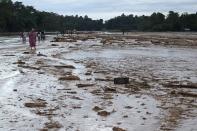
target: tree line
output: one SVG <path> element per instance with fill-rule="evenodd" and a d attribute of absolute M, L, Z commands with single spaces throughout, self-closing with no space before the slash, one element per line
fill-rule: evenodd
<path fill-rule="evenodd" d="M 74 30 L 75 29 L 81 31 L 95 31 L 106 30 L 129 31 L 183 31 L 188 30 L 193 31 L 197 31 L 197 13 L 190 14 L 186 13 L 180 14 L 176 12 L 170 11 L 167 16 L 161 13 L 154 13 L 150 16 L 144 16 L 146 15 L 141 16 L 127 15 L 121 14 L 123 15 L 104 21 L 103 19 L 95 20 L 92 19 L 87 16 L 82 17 L 77 15 L 75 16 L 67 16 L 59 15 L 55 13 L 51 12 L 39 11 L 34 8 L 35 7 L 30 6 L 26 6 L 21 2 L 13 2 L 10 0 L 0 0 L 0 32 L 11 32 L 28 31 L 32 29 L 30 28 L 35 28 L 39 30 L 52 31 Z"/>
<path fill-rule="evenodd" d="M 139 31 L 183 31 L 187 30 L 193 31 L 197 31 L 197 13 L 193 14 L 184 13 L 180 15 L 177 12 L 169 11 L 168 15 L 166 16 L 161 13 L 154 13 L 150 16 L 141 16 L 127 15 L 127 16 L 123 14 L 122 15 L 111 19 L 106 22 L 105 25 L 106 28 L 109 29 L 115 30 L 116 29 L 124 31 L 130 31 L 134 30 Z"/>

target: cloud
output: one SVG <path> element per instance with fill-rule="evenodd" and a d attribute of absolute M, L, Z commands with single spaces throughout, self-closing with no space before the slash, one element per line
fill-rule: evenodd
<path fill-rule="evenodd" d="M 128 0 L 80 0 L 18 0 L 23 2 L 27 5 L 31 5 L 35 7 L 36 9 L 54 12 L 60 13 L 65 15 L 68 14 L 68 15 L 73 14 L 73 15 L 78 14 L 86 14 L 93 17 L 94 18 L 103 18 L 112 17 L 118 14 L 125 13 L 140 14 L 149 14 L 153 12 L 161 12 L 165 13 L 171 10 L 179 12 L 196 12 L 197 6 L 197 1 L 195 0 L 140 0 L 136 1 Z"/>

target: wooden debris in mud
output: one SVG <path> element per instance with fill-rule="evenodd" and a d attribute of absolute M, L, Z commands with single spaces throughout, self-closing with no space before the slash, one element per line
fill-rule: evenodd
<path fill-rule="evenodd" d="M 88 39 L 88 37 L 82 37 L 84 38 L 79 38 L 79 40 L 83 41 L 87 41 Z"/>
<path fill-rule="evenodd" d="M 148 83 L 144 81 L 144 82 L 131 81 L 130 83 L 125 85 L 125 87 L 131 89 L 131 91 L 136 92 L 136 91 L 140 91 L 142 89 L 149 89 L 150 87 Z"/>
<path fill-rule="evenodd" d="M 113 40 L 112 38 L 105 38 L 107 39 L 103 39 L 99 42 L 102 43 L 105 45 L 106 44 L 112 44 Z"/>
<path fill-rule="evenodd" d="M 72 65 L 56 65 L 53 67 L 60 69 L 64 68 L 77 69 Z"/>
<path fill-rule="evenodd" d="M 42 112 L 38 110 L 39 111 L 37 111 L 34 113 L 40 116 L 55 116 L 58 115 L 51 112 L 45 112 L 47 111 Z"/>
<path fill-rule="evenodd" d="M 180 88 L 193 89 L 197 89 L 197 84 L 195 84 L 191 83 L 191 84 L 184 85 L 180 84 L 170 84 L 164 85 L 165 87 L 174 88 Z"/>
<path fill-rule="evenodd" d="M 96 85 L 94 84 L 77 84 L 76 86 L 79 88 L 88 87 Z"/>
<path fill-rule="evenodd" d="M 124 115 L 123 118 L 128 118 L 128 115 Z"/>
<path fill-rule="evenodd" d="M 61 54 L 59 53 L 55 54 L 50 55 L 55 58 L 60 58 Z"/>
<path fill-rule="evenodd" d="M 41 71 L 39 71 L 38 74 L 45 74 L 45 72 Z"/>
<path fill-rule="evenodd" d="M 92 110 L 96 112 L 103 110 L 103 109 L 97 106 L 95 106 Z"/>
<path fill-rule="evenodd" d="M 180 91 L 180 92 L 177 93 L 185 97 L 197 97 L 197 94 L 193 93 Z"/>
<path fill-rule="evenodd" d="M 95 71 L 94 72 L 94 73 L 98 73 L 107 74 L 109 72 L 106 70 L 97 70 Z"/>
<path fill-rule="evenodd" d="M 51 44 L 51 46 L 60 46 L 56 44 L 55 44 Z"/>
<path fill-rule="evenodd" d="M 33 102 L 28 102 L 24 104 L 25 107 L 32 108 L 45 107 L 46 107 L 47 103 L 48 102 L 42 101 L 37 101 Z"/>
<path fill-rule="evenodd" d="M 81 79 L 77 76 L 73 75 L 68 75 L 70 76 L 61 77 L 58 79 L 62 81 L 67 80 L 79 80 Z"/>
<path fill-rule="evenodd" d="M 117 77 L 119 78 L 114 78 L 114 84 L 129 84 L 129 78 L 127 77 Z"/>
<path fill-rule="evenodd" d="M 84 74 L 88 76 L 92 74 L 92 71 L 88 71 Z"/>
<path fill-rule="evenodd" d="M 113 129 L 111 130 L 116 131 L 125 131 L 127 130 L 117 127 L 113 127 Z"/>
<path fill-rule="evenodd" d="M 86 68 L 90 68 L 95 66 L 98 65 L 94 62 L 90 62 L 92 63 L 88 63 L 86 66 Z"/>
<path fill-rule="evenodd" d="M 113 99 L 113 95 L 111 94 L 104 94 L 103 98 L 102 96 L 101 99 L 108 100 Z"/>
<path fill-rule="evenodd" d="M 26 63 L 21 60 L 19 60 L 16 62 L 12 64 L 24 65 Z"/>
<path fill-rule="evenodd" d="M 73 109 L 81 109 L 83 107 L 79 106 L 72 106 Z"/>
<path fill-rule="evenodd" d="M 105 111 L 101 111 L 97 113 L 97 114 L 101 116 L 106 117 L 112 113 Z"/>
<path fill-rule="evenodd" d="M 95 81 L 114 81 L 112 79 L 106 78 L 95 78 Z"/>
<path fill-rule="evenodd" d="M 116 37 L 105 37 L 107 38 L 103 38 L 100 42 L 101 43 L 104 45 L 108 45 L 106 44 L 110 45 L 114 43 L 124 44 L 125 42 L 126 41 L 122 39 L 124 38 Z"/>
<path fill-rule="evenodd" d="M 151 40 L 151 43 L 154 44 L 160 44 L 161 43 L 160 40 Z"/>
<path fill-rule="evenodd" d="M 37 60 L 35 63 L 35 64 L 42 65 L 45 63 L 41 60 Z"/>
<path fill-rule="evenodd" d="M 67 93 L 72 94 L 77 94 L 77 92 L 75 91 L 67 91 Z"/>
<path fill-rule="evenodd" d="M 47 55 L 41 54 L 40 52 L 36 55 L 39 56 L 47 57 Z"/>
<path fill-rule="evenodd" d="M 14 92 L 17 92 L 17 89 L 13 89 Z"/>
<path fill-rule="evenodd" d="M 65 88 L 63 89 L 56 89 L 59 90 L 73 90 L 69 88 Z"/>
<path fill-rule="evenodd" d="M 133 85 L 126 85 L 125 87 L 129 89 L 127 91 L 134 93 L 136 93 L 142 90 L 141 89 L 141 88 L 137 86 Z"/>
<path fill-rule="evenodd" d="M 74 38 L 62 37 L 54 37 L 54 40 L 50 42 L 76 42 L 78 41 Z"/>
<path fill-rule="evenodd" d="M 132 109 L 134 107 L 128 106 L 123 107 L 127 109 Z"/>
<path fill-rule="evenodd" d="M 14 56 L 16 55 L 11 55 L 7 54 L 9 55 L 2 55 L 5 56 Z"/>
<path fill-rule="evenodd" d="M 62 125 L 58 122 L 54 122 L 50 121 L 52 122 L 45 123 L 45 130 L 46 128 L 49 129 L 54 129 L 54 128 L 58 129 L 62 127 Z"/>
<path fill-rule="evenodd" d="M 44 129 L 46 128 L 42 129 L 39 129 L 39 131 L 48 131 L 48 129 Z"/>
<path fill-rule="evenodd" d="M 70 99 L 81 100 L 85 100 L 79 97 L 73 96 L 69 98 L 72 98 Z"/>
<path fill-rule="evenodd" d="M 91 91 L 92 94 L 97 95 L 102 95 L 102 93 L 100 89 L 96 89 L 96 90 Z"/>
<path fill-rule="evenodd" d="M 26 68 L 27 69 L 40 70 L 40 67 L 36 67 L 25 65 L 27 66 L 23 65 L 18 65 L 18 67 Z"/>
<path fill-rule="evenodd" d="M 23 52 L 23 54 L 30 54 L 30 52 Z"/>
<path fill-rule="evenodd" d="M 112 93 L 116 92 L 116 89 L 114 88 L 108 87 L 104 87 L 105 94 L 106 93 Z"/>

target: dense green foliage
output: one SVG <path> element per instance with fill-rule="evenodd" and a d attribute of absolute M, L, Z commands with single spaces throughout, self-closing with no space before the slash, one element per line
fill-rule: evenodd
<path fill-rule="evenodd" d="M 54 31 L 72 30 L 74 29 L 82 31 L 87 30 L 87 31 L 98 30 L 104 30 L 102 29 L 111 30 L 132 31 L 182 31 L 186 29 L 190 29 L 192 31 L 197 31 L 197 13 L 193 14 L 189 14 L 185 13 L 180 15 L 176 12 L 170 11 L 168 15 L 166 16 L 160 13 L 154 13 L 150 16 L 137 16 L 129 15 L 127 16 L 123 14 L 120 16 L 111 19 L 105 22 L 102 19 L 98 20 L 93 20 L 87 16 L 81 17 L 83 16 L 64 16 L 49 12 L 42 12 L 35 9 L 31 6 L 25 6 L 20 2 L 14 2 L 14 3 L 10 0 L 0 0 L 0 32 L 11 32 L 24 31 L 28 31 L 32 28 L 35 28 L 39 30 Z"/>
<path fill-rule="evenodd" d="M 83 17 L 75 16 L 64 16 L 53 13 L 45 12 L 41 12 L 37 10 L 36 10 L 31 6 L 25 6 L 20 2 L 16 2 L 14 3 L 10 0 L 0 0 L 0 32 L 13 32 L 26 30 L 27 31 L 31 30 L 31 28 L 35 28 L 39 30 L 54 31 L 60 31 L 68 29 L 87 30 L 99 30 L 103 28 L 103 20 L 93 20 L 87 16 Z"/>
<path fill-rule="evenodd" d="M 123 14 L 122 15 L 109 20 L 105 23 L 105 25 L 107 29 L 116 30 L 130 31 L 134 30 L 141 31 L 183 31 L 187 29 L 191 30 L 192 31 L 197 31 L 197 13 L 195 14 L 189 14 L 185 13 L 181 15 L 180 15 L 177 13 L 172 11 L 171 10 L 167 16 L 166 16 L 160 13 L 154 13 L 150 16 L 137 16 L 129 15 L 127 16 Z"/>

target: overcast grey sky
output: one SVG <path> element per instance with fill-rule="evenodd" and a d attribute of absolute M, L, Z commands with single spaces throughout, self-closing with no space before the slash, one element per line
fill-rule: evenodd
<path fill-rule="evenodd" d="M 86 15 L 86 14 L 90 17 L 94 19 L 98 19 L 101 18 L 106 20 L 115 16 L 120 15 L 123 13 L 127 14 L 142 15 L 149 15 L 153 12 L 161 12 L 166 14 L 169 10 L 180 12 L 187 12 L 192 13 L 197 12 L 197 0 L 134 0 L 82 0 L 12 0 L 15 1 L 20 1 L 24 3 L 26 5 L 31 5 L 35 7 L 37 9 L 43 11 L 55 12 L 56 13 L 66 15 Z"/>

